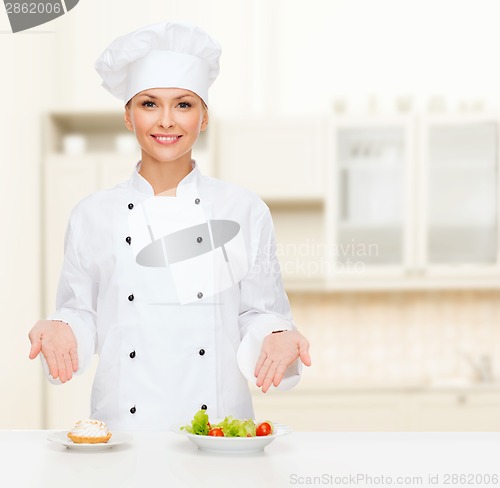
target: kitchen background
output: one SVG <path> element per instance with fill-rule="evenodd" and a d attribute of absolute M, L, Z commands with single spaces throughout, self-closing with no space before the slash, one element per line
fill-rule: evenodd
<path fill-rule="evenodd" d="M 166 18 L 197 22 L 218 39 L 223 47 L 221 74 L 211 91 L 209 131 L 201 137 L 194 153 L 202 171 L 253 189 L 269 204 L 274 218 L 280 262 L 296 323 L 310 340 L 313 364 L 295 390 L 264 395 L 254 388 L 256 416 L 286 423 L 298 430 L 497 430 L 500 426 L 500 322 L 499 208 L 500 64 L 497 60 L 500 34 L 497 23 L 500 7 L 495 0 L 310 0 L 306 3 L 295 0 L 144 0 L 140 2 L 82 0 L 74 10 L 55 21 L 23 33 L 11 34 L 6 14 L 0 16 L 0 39 L 2 56 L 0 138 L 1 149 L 0 207 L 2 211 L 0 303 L 2 330 L 0 428 L 64 428 L 88 414 L 92 370 L 58 388 L 43 380 L 40 361 L 29 361 L 27 333 L 36 320 L 52 311 L 62 254 L 64 232 L 70 208 L 85 194 L 128 178 L 138 157 L 137 147 L 122 125 L 122 105 L 102 88 L 92 62 L 117 35 Z"/>

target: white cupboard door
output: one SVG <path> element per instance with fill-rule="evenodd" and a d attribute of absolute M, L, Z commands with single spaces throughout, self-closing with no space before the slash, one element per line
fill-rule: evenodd
<path fill-rule="evenodd" d="M 339 121 L 333 124 L 332 145 L 332 190 L 328 207 L 335 225 L 332 231 L 331 246 L 335 251 L 335 264 L 332 268 L 334 281 L 340 277 L 403 276 L 414 260 L 413 235 L 413 211 L 414 199 L 413 170 L 414 120 L 405 118 L 373 120 L 366 118 Z"/>
<path fill-rule="evenodd" d="M 420 265 L 430 274 L 464 274 L 480 276 L 498 274 L 499 268 L 499 247 L 497 218 L 498 214 L 499 118 L 485 117 L 463 117 L 459 120 L 448 118 L 428 118 L 422 126 L 423 149 L 421 211 Z"/>
<path fill-rule="evenodd" d="M 215 143 L 217 171 L 219 177 L 252 190 L 265 200 L 290 200 L 297 202 L 304 200 L 320 200 L 324 194 L 323 159 L 324 155 L 326 123 L 319 118 L 312 119 L 304 118 L 296 119 L 290 118 L 279 120 L 262 118 L 257 119 L 235 120 L 217 120 Z"/>

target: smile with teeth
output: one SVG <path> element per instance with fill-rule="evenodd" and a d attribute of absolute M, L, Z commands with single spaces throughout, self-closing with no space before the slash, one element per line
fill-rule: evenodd
<path fill-rule="evenodd" d="M 161 143 L 168 143 L 166 144 L 177 142 L 177 140 L 182 136 L 176 135 L 170 135 L 166 136 L 158 135 L 153 135 L 152 137 L 157 141 Z"/>

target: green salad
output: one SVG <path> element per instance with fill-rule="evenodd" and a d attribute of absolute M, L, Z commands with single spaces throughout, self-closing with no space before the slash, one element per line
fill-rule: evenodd
<path fill-rule="evenodd" d="M 248 437 L 265 436 L 273 434 L 274 428 L 271 422 L 267 421 L 257 424 L 252 419 L 242 420 L 236 419 L 232 416 L 227 416 L 222 421 L 217 424 L 210 424 L 208 415 L 205 410 L 199 410 L 195 415 L 190 425 L 184 426 L 180 428 L 191 434 L 221 437 Z"/>

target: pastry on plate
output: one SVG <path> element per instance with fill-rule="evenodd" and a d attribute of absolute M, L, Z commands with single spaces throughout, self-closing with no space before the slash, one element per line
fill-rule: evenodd
<path fill-rule="evenodd" d="M 85 419 L 83 420 L 79 420 L 71 430 L 67 434 L 70 439 L 75 443 L 81 444 L 85 443 L 88 444 L 107 443 L 112 435 L 109 431 L 105 423 L 101 421 L 93 419 Z"/>

